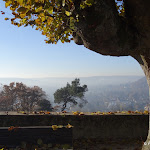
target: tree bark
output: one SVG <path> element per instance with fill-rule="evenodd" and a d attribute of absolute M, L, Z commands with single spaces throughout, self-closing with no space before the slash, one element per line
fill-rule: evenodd
<path fill-rule="evenodd" d="M 90 7 L 86 7 L 85 9 L 80 9 L 80 0 L 74 0 L 75 8 L 74 6 L 73 15 L 74 17 L 79 16 L 79 22 L 75 22 L 75 31 L 73 35 L 76 44 L 83 45 L 87 48 L 98 53 L 103 55 L 118 56 L 131 56 L 136 54 L 143 55 L 147 55 L 148 52 L 150 56 L 150 19 L 150 10 L 149 8 L 150 4 L 150 0 L 124 0 L 125 8 L 125 17 L 119 16 L 115 4 L 115 0 L 94 0 L 94 4 Z"/>
<path fill-rule="evenodd" d="M 134 55 L 136 56 L 133 56 L 139 63 L 141 66 L 141 67 L 143 70 L 145 74 L 149 88 L 149 105 L 148 103 L 149 111 L 149 115 L 150 113 L 150 57 L 148 56 L 138 55 Z M 149 116 L 149 128 L 148 135 L 147 139 L 144 143 L 142 150 L 150 150 L 150 114 Z"/>
<path fill-rule="evenodd" d="M 67 101 L 65 101 L 62 107 L 61 111 L 64 111 L 65 110 L 67 105 Z"/>
<path fill-rule="evenodd" d="M 74 40 L 76 44 L 83 45 L 87 48 L 100 54 L 106 55 L 117 56 L 128 56 L 132 54 L 133 53 L 137 52 L 138 46 L 138 35 L 135 28 L 130 24 L 129 24 L 125 18 L 119 16 L 118 13 L 117 8 L 116 10 L 115 0 L 95 0 L 93 5 L 84 9 L 79 9 L 80 7 L 79 2 L 75 4 L 75 9 L 73 12 L 74 16 L 79 15 L 79 22 L 75 22 L 75 33 L 73 34 Z"/>

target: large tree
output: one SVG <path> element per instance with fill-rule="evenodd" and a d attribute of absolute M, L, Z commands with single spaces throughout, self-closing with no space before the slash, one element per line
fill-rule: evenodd
<path fill-rule="evenodd" d="M 14 16 L 11 20 L 12 24 L 19 26 L 23 25 L 28 26 L 26 25 L 36 26 L 36 30 L 41 30 L 43 35 L 46 35 L 47 38 L 46 43 L 57 43 L 58 39 L 64 42 L 70 42 L 71 38 L 70 34 L 73 35 L 73 39 L 76 44 L 83 45 L 87 48 L 98 53 L 103 55 L 118 56 L 131 56 L 137 60 L 141 66 L 146 76 L 149 87 L 150 87 L 150 10 L 149 8 L 150 4 L 150 0 L 124 0 L 124 16 L 120 16 L 116 8 L 115 0 L 34 0 L 3 0 L 6 1 L 6 7 L 9 6 Z M 150 149 L 150 144 L 144 146 L 142 150 Z M 150 139 L 150 132 L 147 140 L 148 142 Z"/>
<path fill-rule="evenodd" d="M 87 85 L 85 85 L 81 86 L 80 83 L 80 79 L 75 79 L 71 84 L 67 83 L 68 84 L 64 87 L 57 90 L 56 91 L 54 94 L 54 100 L 55 98 L 54 102 L 59 104 L 62 103 L 63 103 L 62 107 L 62 111 L 66 109 L 67 105 L 67 103 L 74 104 L 72 105 L 77 105 L 77 103 L 79 107 L 83 107 L 87 102 L 85 98 L 84 97 L 85 92 L 88 90 L 87 87 Z"/>
<path fill-rule="evenodd" d="M 13 82 L 8 85 L 4 85 L 3 88 L 3 89 L 0 94 L 0 106 L 1 110 L 12 110 L 10 111 L 17 110 L 30 111 L 30 112 L 34 110 L 36 106 L 38 106 L 40 107 L 39 110 L 52 110 L 52 108 L 50 102 L 46 99 L 47 97 L 45 92 L 41 88 L 37 86 L 31 87 L 29 87 L 22 83 L 15 83 Z"/>
<path fill-rule="evenodd" d="M 30 111 L 30 112 L 34 110 L 35 106 L 38 105 L 39 101 L 41 101 L 45 99 L 46 99 L 46 93 L 42 90 L 43 89 L 37 86 L 31 87 L 27 87 L 25 84 L 21 83 L 16 83 L 17 100 L 18 104 L 20 104 L 20 108 L 25 111 Z"/>

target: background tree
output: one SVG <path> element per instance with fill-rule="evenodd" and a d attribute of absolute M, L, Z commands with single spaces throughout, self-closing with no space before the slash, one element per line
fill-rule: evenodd
<path fill-rule="evenodd" d="M 39 110 L 46 111 L 52 111 L 52 107 L 50 101 L 49 101 L 45 99 L 41 99 L 43 100 L 39 100 L 37 103 L 38 109 L 36 110 L 41 111 Z"/>
<path fill-rule="evenodd" d="M 131 56 L 137 60 L 141 66 L 146 76 L 149 87 L 150 87 L 150 10 L 149 8 L 150 4 L 150 0 L 124 0 L 124 7 L 122 10 L 123 14 L 121 17 L 119 14 L 114 0 L 48 0 L 35 0 L 37 1 L 30 0 L 26 1 L 22 0 L 4 0 L 7 8 L 9 5 L 14 16 L 11 20 L 11 23 L 20 27 L 21 25 L 28 26 L 26 25 L 36 26 L 36 30 L 40 30 L 47 38 L 46 43 L 57 43 L 59 39 L 63 42 L 70 42 L 72 34 L 75 43 L 79 45 L 83 45 L 87 48 L 100 54 L 114 56 Z M 148 144 L 143 146 L 143 150 L 150 149 L 150 145 Z M 148 136 L 147 143 L 150 141 L 150 132 Z M 6 21 L 10 18 L 5 18 Z"/>
<path fill-rule="evenodd" d="M 29 88 L 31 87 L 28 87 L 22 83 L 16 83 L 16 87 L 18 99 L 18 103 L 20 104 L 22 110 L 31 111 L 33 111 L 35 106 L 36 106 L 38 102 L 46 98 L 46 94 L 40 87 L 36 86 Z"/>
<path fill-rule="evenodd" d="M 77 103 L 79 107 L 83 107 L 87 102 L 84 98 L 84 95 L 87 90 L 88 92 L 87 85 L 80 86 L 80 79 L 74 79 L 76 80 L 72 81 L 71 86 L 68 82 L 66 86 L 66 87 L 58 89 L 54 94 L 54 100 L 55 98 L 54 102 L 57 103 L 63 103 L 62 110 L 62 111 L 65 110 L 66 106 L 67 108 L 67 103 L 72 103 L 73 105 L 77 105 Z"/>
<path fill-rule="evenodd" d="M 4 85 L 3 88 L 2 92 L 0 94 L 0 103 L 1 107 L 3 107 L 7 110 L 17 110 L 30 111 L 30 112 L 34 110 L 36 105 L 37 106 L 42 107 L 43 111 L 44 110 L 44 106 L 46 107 L 45 109 L 49 109 L 50 111 L 51 106 L 50 102 L 47 100 L 46 99 L 46 94 L 41 88 L 37 86 L 31 87 L 27 87 L 25 84 L 21 83 L 15 83 L 13 82 L 8 85 Z M 2 110 L 4 110 L 3 108 Z"/>

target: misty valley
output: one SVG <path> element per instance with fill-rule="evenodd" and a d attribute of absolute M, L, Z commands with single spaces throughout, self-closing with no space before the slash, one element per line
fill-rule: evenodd
<path fill-rule="evenodd" d="M 81 85 L 86 83 L 88 90 L 85 94 L 85 98 L 88 102 L 81 108 L 75 105 L 72 105 L 68 103 L 66 109 L 68 111 L 79 111 L 88 112 L 101 111 L 105 112 L 114 111 L 126 111 L 130 110 L 132 111 L 139 110 L 143 111 L 147 106 L 149 97 L 148 90 L 148 86 L 145 77 L 139 76 L 106 76 L 102 77 L 81 77 L 80 79 Z M 35 79 L 11 78 L 2 78 L 0 79 L 1 85 L 1 89 L 2 91 L 2 86 L 6 84 L 7 85 L 12 82 L 21 82 L 25 84 L 30 87 L 33 86 L 38 86 L 43 89 L 42 90 L 46 92 L 46 95 L 53 107 L 57 105 L 54 101 L 54 97 L 53 95 L 57 89 L 64 87 L 66 84 L 71 82 L 74 78 L 39 78 Z M 60 111 L 59 109 L 56 111 Z M 59 108 L 61 107 L 56 107 Z"/>

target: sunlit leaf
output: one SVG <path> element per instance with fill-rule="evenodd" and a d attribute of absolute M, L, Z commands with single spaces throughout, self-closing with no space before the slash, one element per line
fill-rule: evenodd
<path fill-rule="evenodd" d="M 149 114 L 149 112 L 150 111 L 146 110 L 145 109 L 144 114 Z"/>
<path fill-rule="evenodd" d="M 71 128 L 75 126 L 73 126 L 68 123 L 69 124 L 65 127 L 67 128 Z"/>
<path fill-rule="evenodd" d="M 58 128 L 63 128 L 63 125 L 58 125 Z"/>
<path fill-rule="evenodd" d="M 8 6 L 11 6 L 9 5 L 13 2 L 9 1 L 6 1 L 5 4 L 6 9 Z"/>
<path fill-rule="evenodd" d="M 72 15 L 71 14 L 71 12 L 67 11 L 65 11 L 65 14 L 68 16 Z"/>
<path fill-rule="evenodd" d="M 41 6 L 39 7 L 34 11 L 39 12 L 44 8 Z"/>
<path fill-rule="evenodd" d="M 94 1 L 95 0 L 86 0 L 85 3 L 86 5 L 91 6 L 93 5 Z"/>
<path fill-rule="evenodd" d="M 27 15 L 24 13 L 25 14 L 20 14 L 20 17 L 23 18 Z"/>
<path fill-rule="evenodd" d="M 53 14 L 53 7 L 51 6 L 46 10 L 51 14 Z"/>
<path fill-rule="evenodd" d="M 55 130 L 59 129 L 58 128 L 58 126 L 56 125 L 52 125 L 52 129 Z"/>
<path fill-rule="evenodd" d="M 82 112 L 80 112 L 79 115 L 84 115 L 84 113 Z"/>
<path fill-rule="evenodd" d="M 75 115 L 79 115 L 81 113 L 78 111 L 72 113 Z"/>
<path fill-rule="evenodd" d="M 24 0 L 17 0 L 17 1 L 20 5 L 21 7 L 22 5 Z"/>
<path fill-rule="evenodd" d="M 5 20 L 9 20 L 9 18 L 5 18 Z"/>

